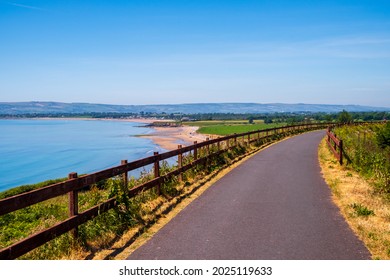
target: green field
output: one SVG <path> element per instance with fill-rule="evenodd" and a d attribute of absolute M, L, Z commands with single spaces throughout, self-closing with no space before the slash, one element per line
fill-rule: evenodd
<path fill-rule="evenodd" d="M 224 135 L 228 135 L 236 133 L 242 133 L 270 128 L 278 127 L 286 125 L 285 123 L 278 123 L 266 124 L 261 120 L 255 120 L 253 124 L 249 124 L 247 120 L 232 120 L 230 121 L 203 121 L 187 122 L 183 124 L 185 125 L 194 126 L 198 126 L 199 128 L 198 132 L 203 134 Z"/>

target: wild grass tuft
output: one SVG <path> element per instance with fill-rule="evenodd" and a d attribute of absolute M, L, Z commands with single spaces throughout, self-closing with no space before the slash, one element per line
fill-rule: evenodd
<path fill-rule="evenodd" d="M 357 203 L 354 203 L 350 205 L 354 210 L 357 216 L 368 216 L 375 215 L 374 211 L 372 210 L 370 210 L 366 207 L 362 205 Z"/>

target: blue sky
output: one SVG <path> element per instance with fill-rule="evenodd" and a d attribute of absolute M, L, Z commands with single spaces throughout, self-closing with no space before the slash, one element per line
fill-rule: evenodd
<path fill-rule="evenodd" d="M 48 101 L 123 104 L 164 104 L 206 102 L 225 102 L 354 104 L 390 107 L 390 1 L 341 1 L 287 1 L 277 0 L 237 1 L 191 0 L 171 1 L 165 0 L 94 1 L 70 0 L 56 1 L 0 0 L 0 101 Z"/>

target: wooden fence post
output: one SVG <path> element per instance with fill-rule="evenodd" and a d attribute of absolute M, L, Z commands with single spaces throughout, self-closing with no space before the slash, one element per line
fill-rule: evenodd
<path fill-rule="evenodd" d="M 208 143 L 206 146 L 207 147 L 202 148 L 204 149 L 206 154 L 205 157 L 204 166 L 206 169 L 209 164 L 209 162 L 210 148 Z M 206 142 L 210 140 L 209 139 L 207 136 L 206 141 Z"/>
<path fill-rule="evenodd" d="M 159 161 L 157 158 L 154 163 L 154 177 L 156 178 L 160 177 L 160 172 Z M 161 191 L 161 183 L 158 183 L 157 188 L 157 194 L 160 195 Z M 157 156 L 159 153 L 158 152 L 154 152 L 154 156 Z"/>
<path fill-rule="evenodd" d="M 194 141 L 194 160 L 195 162 L 198 158 L 197 147 L 196 148 L 197 142 L 198 141 Z"/>
<path fill-rule="evenodd" d="M 237 137 L 235 132 L 234 135 L 234 145 L 237 146 Z"/>
<path fill-rule="evenodd" d="M 181 168 L 183 165 L 183 156 L 181 150 L 180 153 L 178 155 L 178 168 Z M 183 181 L 183 177 L 182 172 L 180 172 L 178 178 L 179 182 L 182 182 Z M 180 150 L 182 149 L 182 145 L 178 145 L 178 149 Z"/>
<path fill-rule="evenodd" d="M 69 217 L 72 217 L 78 215 L 78 191 L 76 190 L 69 192 L 69 203 L 68 207 L 69 211 Z M 76 240 L 78 237 L 78 229 L 77 227 L 73 229 L 72 228 L 71 233 Z M 68 179 L 74 179 L 78 177 L 78 174 L 74 172 L 68 174 Z"/>
<path fill-rule="evenodd" d="M 340 140 L 339 143 L 339 151 L 340 165 L 343 165 L 343 140 Z"/>
<path fill-rule="evenodd" d="M 128 173 L 127 171 L 123 173 L 122 176 L 123 183 L 125 188 L 127 189 L 128 187 Z M 121 160 L 121 165 L 125 165 L 129 162 L 126 160 Z"/>

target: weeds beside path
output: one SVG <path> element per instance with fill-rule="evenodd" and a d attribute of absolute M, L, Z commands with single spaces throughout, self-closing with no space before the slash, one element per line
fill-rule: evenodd
<path fill-rule="evenodd" d="M 357 173 L 350 168 L 344 166 L 340 166 L 328 149 L 324 138 L 319 147 L 319 159 L 323 175 L 332 192 L 334 201 L 339 208 L 342 214 L 350 226 L 357 235 L 365 244 L 370 251 L 374 259 L 390 259 L 390 200 L 375 191 L 374 187 Z"/>

